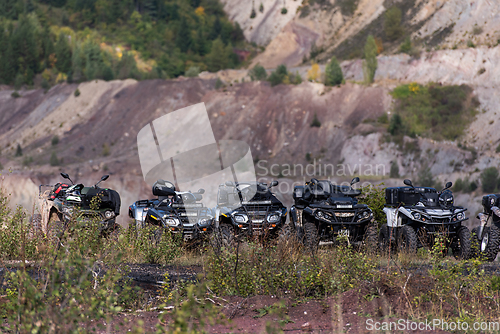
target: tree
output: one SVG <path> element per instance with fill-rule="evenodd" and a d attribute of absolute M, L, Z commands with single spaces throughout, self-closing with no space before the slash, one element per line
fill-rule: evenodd
<path fill-rule="evenodd" d="M 374 81 L 375 73 L 377 69 L 378 65 L 377 56 L 377 46 L 373 35 L 369 35 L 367 39 L 366 43 L 364 47 L 364 58 L 363 66 L 364 78 L 366 83 L 371 83 Z"/>
<path fill-rule="evenodd" d="M 342 70 L 336 58 L 337 57 L 332 57 L 331 61 L 327 65 L 325 71 L 325 85 L 330 86 L 338 85 L 342 84 L 342 83 L 344 79 L 343 75 Z"/>
<path fill-rule="evenodd" d="M 401 10 L 398 7 L 394 6 L 389 9 L 385 12 L 384 28 L 386 36 L 390 41 L 396 40 L 403 35 L 404 30 L 401 24 L 402 14 Z"/>
<path fill-rule="evenodd" d="M 288 71 L 286 65 L 282 64 L 277 67 L 277 69 L 273 72 L 272 72 L 268 79 L 268 80 L 271 84 L 271 86 L 275 86 L 281 84 L 288 75 Z"/>
<path fill-rule="evenodd" d="M 23 154 L 22 149 L 19 143 L 18 143 L 15 154 L 16 157 L 22 156 Z"/>
<path fill-rule="evenodd" d="M 225 47 L 224 44 L 220 38 L 218 38 L 212 43 L 212 47 L 210 52 L 207 56 L 207 63 L 209 71 L 216 72 L 225 68 L 229 67 L 230 63 L 230 56 L 232 53 L 232 48 L 229 46 Z"/>
<path fill-rule="evenodd" d="M 72 65 L 72 54 L 70 46 L 68 42 L 68 38 L 65 34 L 61 32 L 59 36 L 58 40 L 55 46 L 56 60 L 56 66 L 59 71 L 64 73 L 68 73 L 71 69 Z"/>
<path fill-rule="evenodd" d="M 35 28 L 26 16 L 22 15 L 20 19 L 17 27 L 14 31 L 10 40 L 10 45 L 12 53 L 9 57 L 12 57 L 14 69 L 16 73 L 23 75 L 26 83 L 31 84 L 34 76 L 38 71 L 38 53 L 37 42 L 35 32 Z"/>
<path fill-rule="evenodd" d="M 182 18 L 180 24 L 176 39 L 176 45 L 181 51 L 182 52 L 187 52 L 192 46 L 192 41 L 191 32 L 188 24 L 185 18 Z"/>
<path fill-rule="evenodd" d="M 485 193 L 490 193 L 494 192 L 497 187 L 499 174 L 498 169 L 495 167 L 490 167 L 486 169 L 481 173 L 482 188 Z"/>
<path fill-rule="evenodd" d="M 259 64 L 256 65 L 256 66 L 252 68 L 249 72 L 250 77 L 252 81 L 259 81 L 266 80 L 267 77 L 267 73 L 264 67 Z"/>
<path fill-rule="evenodd" d="M 321 71 L 319 66 L 317 63 L 313 63 L 311 67 L 311 69 L 309 69 L 307 73 L 308 79 L 309 81 L 313 81 L 314 82 L 318 81 L 321 75 Z"/>

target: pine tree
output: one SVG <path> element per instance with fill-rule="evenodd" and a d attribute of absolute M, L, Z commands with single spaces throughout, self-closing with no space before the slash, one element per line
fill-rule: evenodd
<path fill-rule="evenodd" d="M 343 81 L 344 80 L 342 70 L 336 58 L 337 57 L 332 57 L 331 61 L 330 62 L 326 67 L 325 72 L 325 85 L 329 86 L 340 85 Z"/>
<path fill-rule="evenodd" d="M 206 37 L 204 36 L 203 29 L 202 27 L 199 27 L 197 32 L 196 39 L 194 43 L 195 47 L 197 53 L 202 56 L 206 55 L 209 51 L 209 45 L 208 45 Z"/>
<path fill-rule="evenodd" d="M 192 46 L 192 41 L 191 32 L 187 22 L 186 19 L 182 18 L 180 24 L 176 39 L 176 45 L 181 51 L 182 52 L 187 52 Z"/>
<path fill-rule="evenodd" d="M 369 35 L 367 39 L 366 43 L 364 47 L 364 58 L 363 66 L 365 82 L 370 83 L 374 82 L 375 73 L 377 69 L 378 65 L 377 56 L 377 46 L 373 35 Z"/>
<path fill-rule="evenodd" d="M 71 69 L 72 65 L 72 54 L 70 46 L 68 42 L 68 38 L 65 34 L 61 32 L 59 36 L 58 40 L 55 46 L 56 60 L 57 58 L 56 66 L 58 70 L 64 73 L 68 73 Z"/>
<path fill-rule="evenodd" d="M 210 39 L 213 40 L 217 39 L 219 36 L 222 30 L 222 25 L 220 20 L 217 16 L 212 27 L 212 29 L 210 33 Z"/>
<path fill-rule="evenodd" d="M 220 38 L 218 38 L 212 43 L 212 47 L 210 52 L 207 56 L 208 69 L 212 72 L 216 72 L 222 69 L 227 68 L 230 60 L 227 50 L 224 44 Z"/>
<path fill-rule="evenodd" d="M 34 76 L 38 71 L 38 51 L 35 33 L 35 28 L 24 14 L 20 19 L 19 23 L 12 36 L 10 43 L 12 47 L 12 55 L 13 59 L 17 60 L 17 64 L 15 64 L 15 72 L 24 75 L 26 83 L 31 84 Z"/>
<path fill-rule="evenodd" d="M 49 25 L 45 25 L 43 33 L 41 38 L 42 40 L 42 53 L 41 57 L 43 58 L 44 62 L 44 67 L 46 68 L 50 68 L 52 64 L 50 64 L 49 58 L 51 54 L 55 53 L 55 49 L 54 44 L 50 35 Z"/>

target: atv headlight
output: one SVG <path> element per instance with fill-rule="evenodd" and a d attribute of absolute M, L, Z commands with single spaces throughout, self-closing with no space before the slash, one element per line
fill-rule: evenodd
<path fill-rule="evenodd" d="M 164 216 L 165 221 L 165 225 L 166 224 L 170 226 L 177 226 L 178 224 L 178 220 L 174 218 L 165 218 Z"/>
<path fill-rule="evenodd" d="M 368 210 L 367 210 L 357 215 L 358 219 L 359 220 L 363 220 L 369 218 L 371 216 L 371 212 Z"/>
<path fill-rule="evenodd" d="M 421 220 L 422 217 L 420 213 L 416 212 L 414 214 L 413 212 L 413 217 L 417 220 Z"/>
<path fill-rule="evenodd" d="M 461 212 L 457 214 L 457 219 L 460 220 L 464 220 L 465 218 L 465 213 L 463 212 Z"/>
<path fill-rule="evenodd" d="M 106 219 L 110 219 L 113 218 L 115 214 L 113 213 L 115 212 L 109 211 L 105 211 L 104 215 Z"/>
<path fill-rule="evenodd" d="M 212 218 L 202 218 L 204 219 L 200 219 L 200 221 L 198 223 L 199 227 L 208 227 L 212 222 Z"/>
<path fill-rule="evenodd" d="M 280 214 L 276 213 L 275 213 L 268 215 L 268 222 L 273 223 L 278 222 L 280 219 Z"/>
<path fill-rule="evenodd" d="M 248 219 L 246 215 L 240 214 L 236 214 L 238 215 L 234 215 L 234 218 L 235 222 L 240 223 L 246 223 Z"/>

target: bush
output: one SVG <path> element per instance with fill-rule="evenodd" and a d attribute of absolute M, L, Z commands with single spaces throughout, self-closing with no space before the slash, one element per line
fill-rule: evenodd
<path fill-rule="evenodd" d="M 16 98 L 22 97 L 21 96 L 17 91 L 13 91 L 15 92 L 11 93 L 11 97 Z"/>
<path fill-rule="evenodd" d="M 263 81 L 267 79 L 267 73 L 264 67 L 258 64 L 252 68 L 249 72 L 249 75 L 252 81 Z"/>
<path fill-rule="evenodd" d="M 59 138 L 56 134 L 55 137 L 54 135 L 51 141 L 51 145 L 53 146 L 56 146 L 59 142 Z"/>
<path fill-rule="evenodd" d="M 284 15 L 286 15 L 288 11 L 286 7 L 283 7 L 281 10 L 281 14 Z"/>
<path fill-rule="evenodd" d="M 76 97 L 80 96 L 81 93 L 80 92 L 78 88 L 77 88 L 74 93 L 75 98 Z"/>
<path fill-rule="evenodd" d="M 500 153 L 500 143 L 496 148 L 495 152 L 498 153 Z"/>
<path fill-rule="evenodd" d="M 398 39 L 402 35 L 404 31 L 401 22 L 402 18 L 402 14 L 401 10 L 397 7 L 393 6 L 386 11 L 385 15 L 384 26 L 384 30 L 387 38 L 391 41 Z"/>
<path fill-rule="evenodd" d="M 392 161 L 391 163 L 390 172 L 390 177 L 393 178 L 398 178 L 400 177 L 399 172 L 399 166 L 397 162 L 396 161 Z"/>
<path fill-rule="evenodd" d="M 315 112 L 314 117 L 310 125 L 310 127 L 319 127 L 317 128 L 321 127 L 321 123 L 317 117 L 317 115 Z"/>
<path fill-rule="evenodd" d="M 23 155 L 22 149 L 19 143 L 16 148 L 15 156 L 18 157 Z"/>
<path fill-rule="evenodd" d="M 200 67 L 198 66 L 192 66 L 186 71 L 185 76 L 188 77 L 197 77 L 199 75 L 200 71 Z"/>
<path fill-rule="evenodd" d="M 219 89 L 223 87 L 224 85 L 223 81 L 219 78 L 218 77 L 215 83 L 215 89 Z"/>
<path fill-rule="evenodd" d="M 271 73 L 271 74 L 268 78 L 268 80 L 271 84 L 271 86 L 275 86 L 280 84 L 284 82 L 285 77 L 289 76 L 288 75 L 288 71 L 286 65 L 282 64 L 283 65 L 279 65 L 275 71 Z"/>
<path fill-rule="evenodd" d="M 464 190 L 467 186 L 461 178 L 458 178 L 455 182 L 453 186 L 453 191 L 456 192 L 460 192 Z"/>
<path fill-rule="evenodd" d="M 50 165 L 53 166 L 58 166 L 59 164 L 60 163 L 58 158 L 56 152 L 52 152 L 50 159 Z"/>
<path fill-rule="evenodd" d="M 364 57 L 363 68 L 364 78 L 366 83 L 373 83 L 376 71 L 378 66 L 377 55 L 377 46 L 373 35 L 369 35 L 367 39 L 366 43 L 364 47 Z"/>
<path fill-rule="evenodd" d="M 412 48 L 412 44 L 410 36 L 406 37 L 402 44 L 400 45 L 399 50 L 400 52 L 408 54 L 411 54 Z"/>
<path fill-rule="evenodd" d="M 391 117 L 390 122 L 388 129 L 389 133 L 394 136 L 397 135 L 404 133 L 402 119 L 400 115 L 396 113 Z"/>
<path fill-rule="evenodd" d="M 443 86 L 432 83 L 426 86 L 413 83 L 396 87 L 391 93 L 396 101 L 394 112 L 400 115 L 403 127 L 391 127 L 389 128 L 404 135 L 429 137 L 436 140 L 455 140 L 462 136 L 465 130 L 473 119 L 477 112 L 476 109 L 478 101 L 473 95 L 473 89 L 466 85 L 456 86 Z"/>
<path fill-rule="evenodd" d="M 317 63 L 313 63 L 311 67 L 312 68 L 308 70 L 307 74 L 307 78 L 309 81 L 316 82 L 320 79 L 321 75 L 321 71 L 319 66 Z"/>
<path fill-rule="evenodd" d="M 435 185 L 435 181 L 429 167 L 426 167 L 422 169 L 418 175 L 418 184 L 419 186 L 428 187 L 434 187 Z"/>
<path fill-rule="evenodd" d="M 498 169 L 495 167 L 490 167 L 486 169 L 481 173 L 481 179 L 482 187 L 483 191 L 487 193 L 491 193 L 495 191 L 497 187 L 499 174 Z"/>
<path fill-rule="evenodd" d="M 331 61 L 327 65 L 325 71 L 325 85 L 329 86 L 333 86 L 342 84 L 344 80 L 342 70 L 340 66 L 336 57 L 332 57 Z"/>

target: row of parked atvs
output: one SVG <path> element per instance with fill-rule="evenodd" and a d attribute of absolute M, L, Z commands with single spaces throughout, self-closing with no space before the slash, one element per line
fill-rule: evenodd
<path fill-rule="evenodd" d="M 493 261 L 500 249 L 500 195 L 484 195 L 482 203 L 485 212 L 478 214 L 480 225 L 471 231 L 462 223 L 468 219 L 465 214 L 466 208 L 455 206 L 450 181 L 441 192 L 429 187 L 415 187 L 410 180 L 404 180 L 405 187 L 392 187 L 385 190 L 386 201 L 384 209 L 388 222 L 379 228 L 371 208 L 358 202 L 357 197 L 362 194 L 352 186 L 360 180 L 357 176 L 347 185 L 336 185 L 326 180 L 311 179 L 302 186 L 295 186 L 293 192 L 294 205 L 289 210 L 270 190 L 278 184 L 276 180 L 269 184 L 256 182 L 227 182 L 219 186 L 216 207 L 211 209 L 205 205 L 203 199 L 204 190 L 181 192 L 171 182 L 159 180 L 153 185 L 152 192 L 155 198 L 137 201 L 129 207 L 129 215 L 133 220 L 133 226 L 139 229 L 151 225 L 182 236 L 185 241 L 202 239 L 216 231 L 227 247 L 238 239 L 255 237 L 264 240 L 271 240 L 280 236 L 297 238 L 312 252 L 316 251 L 320 242 L 344 242 L 369 248 L 390 251 L 403 250 L 413 254 L 421 247 L 432 247 L 438 237 L 447 242 L 445 249 L 450 249 L 455 257 L 465 259 L 480 255 L 489 261 Z M 89 187 L 73 183 L 67 174 L 61 173 L 64 178 L 70 180 L 72 185 L 59 183 L 43 194 L 40 186 L 43 229 L 46 234 L 54 223 L 69 222 L 77 210 L 80 216 L 97 218 L 104 234 L 114 230 L 119 226 L 114 222 L 120 210 L 120 197 L 116 191 L 98 187 L 99 183 L 107 179 L 108 175 L 103 176 L 95 186 Z"/>

